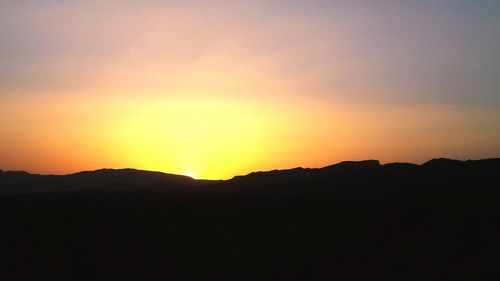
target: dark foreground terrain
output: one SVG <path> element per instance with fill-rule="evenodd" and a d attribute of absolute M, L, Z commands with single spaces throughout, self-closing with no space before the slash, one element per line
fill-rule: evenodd
<path fill-rule="evenodd" d="M 346 162 L 320 169 L 297 169 L 256 173 L 226 181 L 196 181 L 186 177 L 133 170 L 102 170 L 65 176 L 41 176 L 18 172 L 0 172 L 0 244 L 0 280 L 296 280 L 499 280 L 500 272 L 500 159 L 461 162 L 439 158 L 419 166 L 411 164 L 393 164 L 381 165 L 376 161 Z"/>

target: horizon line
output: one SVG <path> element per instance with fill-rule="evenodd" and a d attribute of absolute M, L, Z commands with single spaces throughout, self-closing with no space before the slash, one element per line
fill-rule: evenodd
<path fill-rule="evenodd" d="M 164 171 L 150 170 L 141 169 L 128 167 L 118 168 L 112 168 L 108 167 L 100 168 L 92 170 L 83 170 L 75 172 L 62 174 L 49 174 L 33 173 L 26 170 L 8 170 L 0 169 L 0 171 L 5 173 L 10 172 L 19 172 L 26 173 L 31 175 L 50 176 L 66 176 L 73 175 L 81 173 L 108 170 L 116 171 L 127 170 L 141 171 L 144 172 L 159 173 L 167 175 L 180 176 L 193 179 L 193 180 L 208 181 L 221 181 L 233 179 L 237 177 L 246 176 L 255 173 L 263 172 L 284 171 L 298 169 L 321 169 L 345 163 L 377 162 L 381 166 L 392 164 L 409 164 L 419 166 L 425 165 L 427 163 L 434 160 L 446 160 L 463 162 L 472 161 L 478 161 L 496 159 L 500 159 L 500 156 L 496 157 L 492 157 L 476 159 L 458 159 L 443 157 L 432 158 L 419 164 L 414 163 L 410 162 L 391 162 L 383 163 L 379 160 L 375 159 L 353 160 L 346 160 L 335 163 L 329 165 L 317 167 L 306 167 L 298 166 L 290 168 L 280 168 L 268 170 L 259 170 L 250 172 L 246 174 L 238 174 L 233 176 L 226 179 L 208 179 L 198 178 L 190 176 L 183 174 L 177 174 Z"/>

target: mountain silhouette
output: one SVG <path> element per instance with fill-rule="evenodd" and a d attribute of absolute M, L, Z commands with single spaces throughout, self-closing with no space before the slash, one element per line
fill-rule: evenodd
<path fill-rule="evenodd" d="M 57 191 L 108 190 L 146 190 L 166 192 L 170 194 L 184 193 L 188 190 L 197 190 L 198 194 L 193 192 L 193 196 L 210 193 L 224 195 L 225 193 L 235 195 L 239 192 L 259 194 L 280 193 L 284 196 L 290 193 L 297 192 L 297 187 L 304 191 L 320 186 L 327 186 L 347 192 L 360 188 L 367 188 L 363 185 L 379 182 L 438 180 L 446 176 L 454 176 L 446 179 L 451 181 L 465 177 L 476 177 L 489 176 L 492 172 L 500 171 L 500 158 L 496 159 L 473 160 L 463 161 L 442 158 L 431 160 L 421 165 L 417 165 L 409 163 L 390 163 L 382 165 L 378 160 L 352 161 L 347 161 L 321 168 L 300 168 L 255 172 L 223 181 L 201 180 L 196 180 L 187 176 L 132 169 L 103 169 L 92 171 L 87 171 L 66 175 L 46 175 L 32 174 L 22 171 L 1 171 L 0 176 L 0 194 L 10 194 Z M 200 187 L 211 186 L 213 190 L 209 192 Z"/>
<path fill-rule="evenodd" d="M 4 172 L 0 175 L 0 183 L 2 187 L 0 190 L 0 194 L 15 193 L 62 191 L 93 190 L 117 190 L 144 189 L 153 188 L 157 186 L 174 189 L 185 186 L 193 186 L 204 182 L 202 181 L 197 181 L 189 177 L 180 175 L 168 174 L 159 172 L 145 171 L 133 169 L 101 169 L 93 171 L 87 171 L 66 175 L 59 176 L 55 175 L 46 175 L 30 174 L 24 171 Z"/>
<path fill-rule="evenodd" d="M 0 171 L 0 280 L 266 280 L 497 280 L 500 261 L 500 247 L 498 241 L 500 230 L 500 191 L 497 183 L 500 170 L 500 159 L 492 159 L 460 161 L 447 159 L 433 159 L 421 165 L 406 163 L 383 164 L 375 160 L 343 162 L 321 168 L 301 168 L 256 172 L 222 181 L 197 180 L 184 176 L 130 169 L 104 169 L 59 176 L 30 174 L 25 172 Z"/>

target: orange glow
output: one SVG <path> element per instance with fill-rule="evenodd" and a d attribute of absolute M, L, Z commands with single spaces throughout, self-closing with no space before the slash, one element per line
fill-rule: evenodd
<path fill-rule="evenodd" d="M 61 98 L 4 99 L 5 116 L 0 129 L 2 140 L 0 166 L 4 169 L 20 169 L 42 173 L 66 173 L 105 167 L 118 168 L 129 167 L 173 173 L 208 179 L 223 179 L 253 171 L 300 166 L 317 167 L 348 159 L 376 158 L 385 161 L 423 161 L 436 156 L 467 158 L 471 153 L 488 155 L 486 149 L 496 147 L 492 135 L 477 136 L 467 134 L 480 122 L 483 130 L 490 128 L 493 135 L 497 122 L 494 113 L 482 112 L 468 115 L 450 108 L 430 107 L 409 107 L 397 108 L 338 105 L 288 96 L 285 103 L 278 99 L 212 98 L 195 97 L 183 98 L 147 97 L 82 97 Z M 484 147 L 485 151 L 461 151 L 457 148 L 467 145 Z"/>
<path fill-rule="evenodd" d="M 103 168 L 134 168 L 193 175 L 197 178 L 220 179 L 259 170 L 322 166 L 345 160 L 377 159 L 383 162 L 397 161 L 422 162 L 434 157 L 446 157 L 463 159 L 498 157 L 500 153 L 500 126 L 498 65 L 491 57 L 498 57 L 496 15 L 473 5 L 462 11 L 447 4 L 417 5 L 367 5 L 361 1 L 319 1 L 313 4 L 306 1 L 233 1 L 216 5 L 202 1 L 129 1 L 126 6 L 120 1 L 21 1 L 3 5 L 0 4 L 0 147 L 0 169 L 50 174 L 61 174 Z"/>
<path fill-rule="evenodd" d="M 0 128 L 7 141 L 2 149 L 3 161 L 7 159 L 16 163 L 18 167 L 44 173 L 63 173 L 102 167 L 130 167 L 184 174 L 189 170 L 190 176 L 201 178 L 227 178 L 239 173 L 250 171 L 256 167 L 286 166 L 288 158 L 276 154 L 280 152 L 273 143 L 285 142 L 291 132 L 290 126 L 308 126 L 300 121 L 301 116 L 295 116 L 285 108 L 241 100 L 166 99 L 154 98 L 91 99 L 82 97 L 46 101 L 34 100 L 12 101 L 11 105 L 14 110 L 6 114 L 18 123 L 14 131 L 5 125 Z M 286 151 L 286 146 L 281 146 Z"/>

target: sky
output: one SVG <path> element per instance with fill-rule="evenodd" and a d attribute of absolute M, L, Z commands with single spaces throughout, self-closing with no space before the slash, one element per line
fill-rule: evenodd
<path fill-rule="evenodd" d="M 224 179 L 258 170 L 324 166 L 345 160 L 377 159 L 383 162 L 424 162 L 437 156 L 468 160 L 500 156 L 500 1 L 386 1 L 244 0 L 194 1 L 126 1 L 0 0 L 0 169 L 49 174 L 63 174 L 86 170 L 128 167 L 189 175 L 199 178 Z"/>

